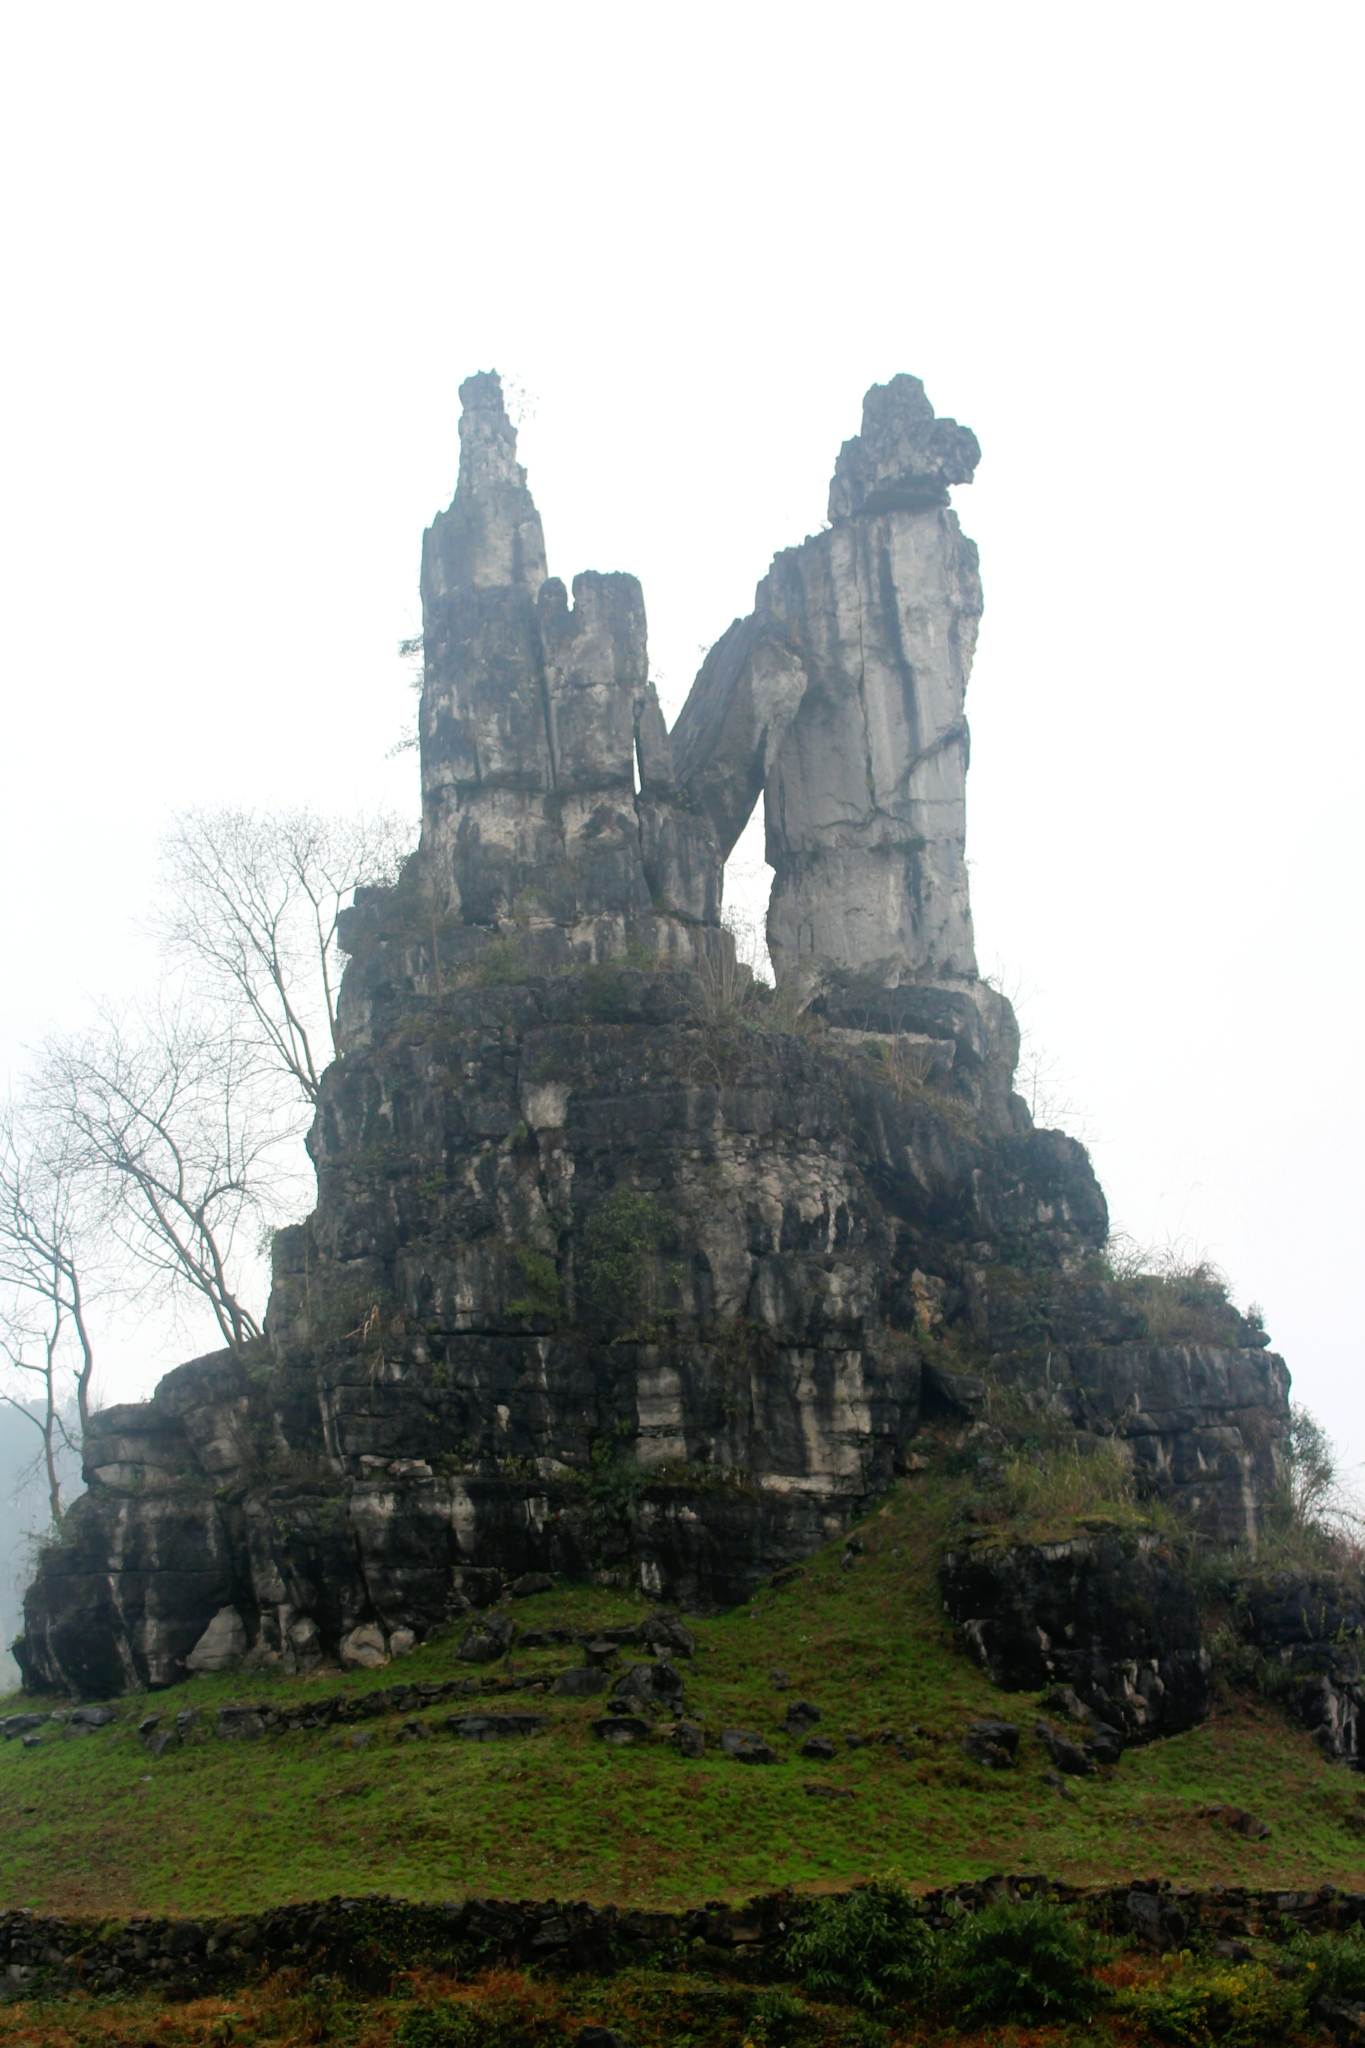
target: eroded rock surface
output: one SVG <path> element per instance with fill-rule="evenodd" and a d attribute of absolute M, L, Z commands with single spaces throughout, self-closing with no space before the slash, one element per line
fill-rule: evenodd
<path fill-rule="evenodd" d="M 1029 1545 L 984 1543 L 947 1554 L 942 1573 L 945 1608 L 962 1627 L 968 1647 L 999 1685 L 1015 1692 L 1057 1682 L 1068 1688 L 1091 1718 L 1133 1739 L 1179 1732 L 1208 1713 L 1212 1667 L 1201 1640 L 1199 1614 L 1192 1590 L 1173 1552 L 1154 1535 L 1113 1532 L 1079 1536 L 1067 1542 Z"/>
<path fill-rule="evenodd" d="M 836 467 L 828 531 L 777 557 L 752 614 L 721 638 L 670 736 L 650 682 L 640 585 L 619 572 L 555 581 L 495 376 L 465 383 L 459 487 L 423 543 L 422 845 L 396 888 L 362 890 L 345 918 L 340 1059 L 323 1078 L 310 1145 L 319 1180 L 314 1215 L 276 1237 L 266 1344 L 182 1365 L 144 1402 L 94 1416 L 84 1447 L 87 1484 L 26 1598 L 25 1682 L 96 1693 L 170 1684 L 190 1669 L 379 1662 L 443 1626 L 504 1654 L 502 1595 L 545 1574 L 632 1586 L 695 1611 L 732 1603 L 839 1532 L 913 1461 L 916 1431 L 982 1428 L 992 1389 L 1125 1449 L 1144 1488 L 1174 1493 L 1229 1542 L 1254 1532 L 1285 1424 L 1287 1375 L 1235 1315 L 1204 1344 L 1150 1343 L 1141 1310 L 1096 1266 L 1108 1212 L 1082 1146 L 1034 1126 L 1011 1086 L 1019 1039 L 1009 1003 L 976 976 L 963 855 L 964 697 L 981 602 L 975 555 L 946 500 L 978 460 L 971 433 L 935 415 L 912 377 L 874 388 Z M 769 923 L 780 992 L 753 987 L 719 921 L 722 860 L 761 793 L 777 880 Z M 662 1647 L 687 1654 L 682 1624 Z"/>
<path fill-rule="evenodd" d="M 778 973 L 803 972 L 813 985 L 891 987 L 927 978 L 974 984 L 976 971 L 965 863 L 965 779 L 969 742 L 964 702 L 982 604 L 977 552 L 948 505 L 948 485 L 969 482 L 980 454 L 974 436 L 951 420 L 936 420 L 919 379 L 901 375 L 866 395 L 862 434 L 844 445 L 830 490 L 830 529 L 778 555 L 757 592 L 754 614 L 735 624 L 710 653 L 673 735 L 677 775 L 713 823 L 722 853 L 732 846 L 762 790 L 765 796 L 767 855 L 776 872 L 767 936 Z"/>

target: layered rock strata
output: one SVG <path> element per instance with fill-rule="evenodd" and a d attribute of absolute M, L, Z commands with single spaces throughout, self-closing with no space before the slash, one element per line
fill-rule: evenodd
<path fill-rule="evenodd" d="M 1253 1534 L 1285 1422 L 1286 1374 L 1231 1311 L 1204 1346 L 1147 1343 L 1143 1318 L 1097 1263 L 1108 1214 L 1083 1148 L 1035 1128 L 1011 1085 L 1018 1038 L 1008 1003 L 975 976 L 963 859 L 964 691 L 980 601 L 974 554 L 946 501 L 977 460 L 971 434 L 934 416 L 913 378 L 875 388 L 835 473 L 829 531 L 778 558 L 754 611 L 711 654 L 673 736 L 651 692 L 640 587 L 625 575 L 548 579 L 542 532 L 493 376 L 465 384 L 460 484 L 424 548 L 423 841 L 396 889 L 361 891 L 344 924 L 343 1056 L 324 1076 L 310 1146 L 319 1179 L 316 1211 L 277 1237 L 266 1344 L 179 1367 L 151 1399 L 95 1416 L 84 1447 L 87 1485 L 29 1591 L 20 1653 L 29 1685 L 102 1692 L 169 1683 L 238 1651 L 303 1670 L 362 1637 L 377 1657 L 397 1631 L 425 1636 L 530 1572 L 616 1581 L 697 1609 L 730 1604 L 846 1526 L 908 1462 L 921 1419 L 959 1432 L 994 1427 L 999 1402 L 1123 1447 L 1144 1486 L 1175 1493 L 1220 1541 Z M 779 989 L 753 986 L 719 920 L 722 860 L 761 791 L 778 878 L 771 921 Z"/>
<path fill-rule="evenodd" d="M 1155 1535 L 1101 1530 L 1046 1545 L 981 1544 L 947 1553 L 942 1572 L 945 1608 L 963 1627 L 969 1649 L 998 1684 L 1016 1692 L 1057 1684 L 1069 1694 L 1075 1721 L 1109 1727 L 1132 1741 L 1181 1731 L 1206 1716 L 1211 1692 L 1211 1664 L 1203 1645 L 1195 1597 L 1172 1550 Z"/>

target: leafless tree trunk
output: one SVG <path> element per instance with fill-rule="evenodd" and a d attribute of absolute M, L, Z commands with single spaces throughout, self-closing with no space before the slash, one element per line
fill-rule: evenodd
<path fill-rule="evenodd" d="M 54 1310 L 49 1327 L 39 1332 L 23 1332 L 6 1325 L 0 1332 L 0 1352 L 13 1372 L 36 1382 L 37 1412 L 31 1403 L 13 1391 L 0 1391 L 0 1400 L 32 1423 L 41 1438 L 41 1455 L 53 1524 L 61 1521 L 63 1508 L 58 1460 L 61 1448 L 76 1452 L 58 1401 L 59 1354 L 63 1317 L 60 1310 Z M 34 1357 L 28 1347 L 35 1337 L 40 1356 Z"/>
<path fill-rule="evenodd" d="M 327 816 L 302 808 L 276 814 L 224 808 L 179 814 L 162 843 L 162 907 L 152 927 L 171 955 L 237 1013 L 239 1034 L 257 1041 L 310 1107 L 315 1102 L 322 1068 L 341 1053 L 336 1017 L 341 962 L 336 935 L 339 915 L 358 886 L 393 881 L 412 843 L 412 831 L 392 814 Z"/>
<path fill-rule="evenodd" d="M 73 1374 L 81 1431 L 88 1427 L 94 1360 L 82 1275 L 83 1252 L 78 1245 L 84 1223 L 87 1245 L 93 1234 L 89 1213 L 82 1214 L 78 1171 L 67 1128 L 31 1115 L 25 1119 L 10 1100 L 0 1110 L 0 1341 L 13 1369 L 43 1377 L 49 1425 L 45 1434 L 50 1480 L 54 1488 L 52 1418 L 61 1410 L 56 1391 L 59 1369 L 74 1343 Z M 40 1345 L 44 1363 L 33 1361 L 33 1345 Z M 24 1403 L 11 1402 L 30 1414 Z"/>
<path fill-rule="evenodd" d="M 260 1322 L 238 1296 L 236 1274 L 261 1222 L 281 1193 L 280 1147 L 285 1133 L 276 1086 L 267 1081 L 259 1048 L 243 1042 L 230 1023 L 207 1022 L 165 997 L 143 1013 L 102 1010 L 97 1027 L 82 1035 L 48 1040 L 37 1077 L 36 1094 L 42 1113 L 70 1131 L 74 1165 L 102 1198 L 113 1237 L 147 1281 L 208 1302 L 226 1344 L 240 1353 L 260 1335 Z"/>

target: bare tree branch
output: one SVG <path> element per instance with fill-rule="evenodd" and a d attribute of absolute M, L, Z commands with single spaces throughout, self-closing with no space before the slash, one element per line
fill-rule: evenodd
<path fill-rule="evenodd" d="M 288 1131 L 259 1046 L 243 1041 L 233 1022 L 206 1021 L 169 996 L 142 1012 L 101 1009 L 98 1025 L 84 1034 L 50 1039 L 45 1046 L 34 1093 L 43 1113 L 69 1129 L 75 1165 L 103 1198 L 112 1236 L 147 1279 L 207 1301 L 226 1344 L 239 1353 L 261 1334 L 261 1324 L 237 1293 L 236 1271 L 282 1191 L 281 1148 Z"/>
<path fill-rule="evenodd" d="M 391 813 L 334 817 L 299 808 L 276 814 L 225 808 L 180 813 L 162 843 L 163 905 L 152 926 L 169 953 L 238 1013 L 240 1031 L 258 1042 L 310 1106 L 316 1099 L 322 1068 L 341 1053 L 336 1019 L 340 964 L 336 933 L 339 915 L 358 886 L 393 881 L 413 842 L 412 830 Z"/>
<path fill-rule="evenodd" d="M 81 1429 L 88 1425 L 95 1353 L 87 1320 L 82 1267 L 89 1271 L 96 1223 L 81 1202 L 80 1175 L 67 1128 L 55 1120 L 20 1114 L 12 1099 L 0 1107 L 0 1343 L 15 1370 L 46 1373 L 49 1411 L 55 1398 L 54 1381 L 59 1350 L 65 1356 L 67 1336 L 74 1340 L 76 1356 L 72 1366 Z M 26 1355 L 39 1334 L 34 1318 L 39 1321 L 46 1364 L 39 1367 Z"/>

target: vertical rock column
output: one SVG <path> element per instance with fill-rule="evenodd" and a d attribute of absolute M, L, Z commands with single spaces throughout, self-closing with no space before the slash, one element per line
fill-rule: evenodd
<path fill-rule="evenodd" d="M 776 877 L 769 914 L 769 948 L 784 971 L 806 961 L 889 984 L 908 979 L 973 978 L 976 970 L 965 858 L 965 782 L 969 745 L 964 701 L 982 603 L 977 551 L 948 505 L 948 485 L 969 481 L 980 455 L 974 435 L 951 420 L 937 420 L 917 378 L 899 376 L 865 397 L 862 434 L 843 445 L 829 494 L 830 530 L 778 556 L 757 595 L 757 614 L 769 635 L 800 654 L 809 680 L 799 708 L 779 745 L 767 788 L 767 844 Z"/>
<path fill-rule="evenodd" d="M 424 536 L 422 576 L 425 670 L 421 724 L 423 795 L 422 869 L 440 912 L 480 926 L 554 924 L 610 950 L 651 907 L 634 796 L 635 732 L 650 703 L 643 597 L 637 579 L 625 574 L 584 574 L 574 579 L 572 608 L 562 582 L 547 578 L 543 535 L 495 373 L 482 373 L 462 384 L 461 461 L 456 496 Z"/>
<path fill-rule="evenodd" d="M 723 853 L 729 853 L 761 790 L 765 796 L 768 857 L 777 873 L 768 918 L 769 945 L 779 977 L 804 970 L 814 986 L 851 977 L 892 987 L 902 982 L 976 977 L 964 851 L 968 731 L 962 709 L 982 602 L 975 550 L 948 505 L 949 485 L 970 481 L 980 454 L 974 435 L 951 420 L 937 420 L 918 379 L 902 375 L 866 394 L 862 434 L 843 445 L 830 491 L 830 529 L 777 556 L 749 618 L 735 623 L 708 656 L 674 732 L 678 781 L 713 822 Z"/>

